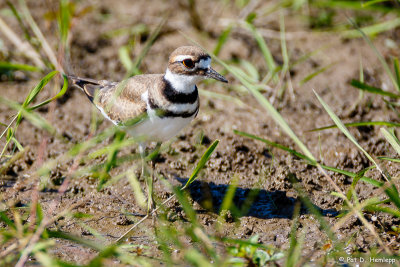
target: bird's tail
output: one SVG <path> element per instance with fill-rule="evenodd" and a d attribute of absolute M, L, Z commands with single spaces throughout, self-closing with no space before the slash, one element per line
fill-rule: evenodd
<path fill-rule="evenodd" d="M 100 89 L 102 85 L 101 81 L 99 81 L 92 79 L 86 78 L 82 78 L 72 75 L 66 75 L 71 85 L 75 86 L 82 90 L 92 102 L 95 96 L 96 90 Z"/>

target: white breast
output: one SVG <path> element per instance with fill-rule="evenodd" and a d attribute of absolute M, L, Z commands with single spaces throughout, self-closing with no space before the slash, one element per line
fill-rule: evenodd
<path fill-rule="evenodd" d="M 128 134 L 134 137 L 143 137 L 149 141 L 157 141 L 161 142 L 166 141 L 177 135 L 185 126 L 189 124 L 194 117 L 194 116 L 186 118 L 176 117 L 168 117 L 162 118 L 156 117 L 150 118 L 139 124 L 133 127 L 134 128 L 127 129 Z"/>
<path fill-rule="evenodd" d="M 138 124 L 130 128 L 125 129 L 128 133 L 128 134 L 134 137 L 142 137 L 149 141 L 159 141 L 161 142 L 166 141 L 177 135 L 183 128 L 191 122 L 195 116 L 195 113 L 193 116 L 185 118 L 179 117 L 158 117 L 155 110 L 151 109 L 148 99 L 148 93 L 147 91 L 141 95 L 141 99 L 147 103 L 147 109 L 148 117 L 145 121 Z M 184 111 L 191 110 L 196 107 L 197 103 L 195 104 L 182 104 L 169 107 L 168 111 Z"/>

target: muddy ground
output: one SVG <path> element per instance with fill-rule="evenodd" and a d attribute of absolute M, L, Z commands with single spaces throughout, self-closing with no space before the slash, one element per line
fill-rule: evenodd
<path fill-rule="evenodd" d="M 200 112 L 197 117 L 171 144 L 160 156 L 156 164 L 157 173 L 175 185 L 184 183 L 207 146 L 217 138 L 220 143 L 198 180 L 190 189 L 194 207 L 198 212 L 199 220 L 208 233 L 215 233 L 218 209 L 228 186 L 235 176 L 239 180 L 234 202 L 240 207 L 251 190 L 261 190 L 247 213 L 226 222 L 221 233 L 227 237 L 246 239 L 258 233 L 260 242 L 283 250 L 288 249 L 293 210 L 298 196 L 288 178 L 293 175 L 298 179 L 312 201 L 322 212 L 327 222 L 333 226 L 343 201 L 329 193 L 334 189 L 316 168 L 307 166 L 303 161 L 281 150 L 268 147 L 262 143 L 235 135 L 234 129 L 248 132 L 298 150 L 250 94 L 236 92 L 233 88 L 240 83 L 228 73 L 229 84 L 203 83 L 199 88 L 238 97 L 246 104 L 240 105 L 230 101 L 202 96 Z M 274 91 L 264 93 L 279 110 L 294 131 L 317 158 L 325 164 L 353 172 L 357 172 L 371 164 L 344 135 L 335 129 L 312 133 L 308 130 L 332 124 L 331 120 L 314 95 L 313 89 L 331 106 L 344 122 L 371 121 L 384 121 L 399 122 L 398 115 L 387 107 L 382 98 L 367 94 L 359 101 L 359 91 L 349 85 L 350 79 L 358 79 L 361 58 L 364 68 L 365 78 L 368 83 L 392 90 L 390 81 L 373 51 L 362 39 L 344 39 L 338 34 L 311 31 L 306 19 L 287 10 L 286 15 L 287 48 L 292 62 L 313 51 L 318 51 L 305 61 L 294 66 L 290 74 L 294 91 L 287 90 L 282 99 L 278 99 Z M 118 49 L 129 42 L 129 34 L 109 36 L 114 30 L 144 24 L 152 30 L 168 13 L 168 18 L 159 36 L 140 66 L 143 73 L 164 73 L 169 53 L 179 46 L 189 44 L 182 32 L 210 50 L 214 49 L 218 37 L 228 24 L 246 16 L 246 9 L 240 10 L 232 4 L 215 3 L 211 1 L 196 1 L 198 14 L 201 21 L 200 27 L 192 20 L 185 1 L 103 1 L 76 2 L 76 11 L 90 8 L 89 13 L 74 19 L 71 31 L 71 52 L 66 64 L 68 71 L 80 76 L 98 79 L 121 80 L 126 72 L 118 57 Z M 24 120 L 17 131 L 17 139 L 31 150 L 14 164 L 0 180 L 2 200 L 22 207 L 31 203 L 36 169 L 44 162 L 59 157 L 74 145 L 89 139 L 92 107 L 87 98 L 78 89 L 69 89 L 67 95 L 53 107 L 43 108 L 39 110 L 69 142 L 65 143 L 47 135 Z M 99 181 L 88 174 L 70 180 L 65 194 L 60 197 L 58 191 L 63 180 L 68 177 L 72 162 L 58 165 L 47 188 L 38 194 L 45 212 L 56 212 L 81 200 L 85 203 L 77 210 L 94 216 L 85 221 L 109 242 L 114 241 L 141 217 L 127 216 L 126 212 L 144 214 L 145 210 L 139 207 L 127 179 L 121 179 L 100 191 L 95 190 Z M 219 55 L 222 60 L 244 59 L 252 63 L 264 74 L 266 67 L 256 43 L 245 29 L 235 29 Z M 302 209 L 299 227 L 306 236 L 303 253 L 316 260 L 326 253 L 322 248 L 328 238 L 320 228 L 315 218 Z M 348 247 L 351 252 L 367 252 L 378 243 L 356 217 L 351 217 L 336 233 L 339 239 L 346 240 L 353 236 Z M 269 4 L 254 5 L 259 15 L 254 23 L 268 35 L 266 40 L 277 63 L 282 63 L 279 35 L 279 12 L 263 15 Z M 351 132 L 368 152 L 375 156 L 396 156 L 394 151 L 381 135 L 378 127 L 351 128 Z M 2 96 L 22 103 L 29 90 L 39 81 L 40 75 L 19 73 L 15 79 L 4 78 L 0 85 Z M 28 1 L 30 9 L 51 44 L 57 44 L 56 23 L 43 18 L 46 13 L 57 9 L 56 1 Z M 385 244 L 395 251 L 400 248 L 399 237 L 387 232 L 400 221 L 385 214 L 376 213 L 364 215 L 375 227 Z M 59 241 L 53 253 L 64 260 L 80 263 L 87 262 L 96 255 L 94 251 L 66 241 Z M 400 29 L 385 32 L 372 40 L 386 59 L 399 55 Z M 150 220 L 146 220 L 129 238 L 129 242 L 146 245 L 154 256 L 159 255 Z M 57 222 L 58 229 L 87 238 L 94 238 L 74 219 L 62 219 Z M 361 201 L 373 196 L 386 197 L 381 191 L 367 183 L 361 181 L 355 189 Z M 327 172 L 342 190 L 347 190 L 353 179 L 331 172 Z M 155 185 L 158 202 L 170 196 L 170 191 L 159 179 Z M 13 51 L 12 45 L 4 40 L 3 58 L 22 60 L 22 56 Z M 14 111 L 1 104 L 0 109 L 0 122 L 7 123 Z M 327 70 L 301 86 L 300 81 L 319 68 L 331 65 Z M 400 166 L 393 163 L 381 162 L 393 177 L 399 176 Z M 131 54 L 133 58 L 139 53 L 149 35 L 144 35 L 137 43 Z M 110 175 L 114 177 L 130 167 L 126 164 L 111 170 Z M 173 200 L 168 206 L 181 217 L 179 203 Z M 13 30 L 20 31 L 12 16 L 5 18 Z M 367 176 L 382 180 L 377 171 L 367 171 Z M 120 153 L 125 156 L 137 150 L 135 146 Z M 104 120 L 99 127 L 99 132 L 111 125 Z M 52 210 L 49 205 L 53 199 L 58 199 L 56 209 Z M 51 95 L 52 90 L 48 89 L 41 95 L 43 99 Z M 102 163 L 103 157 L 83 164 Z M 223 67 L 214 63 L 214 69 L 223 72 Z M 201 134 L 205 137 L 201 145 L 198 140 Z M 388 40 L 394 41 L 394 46 L 388 46 Z M 101 145 L 110 143 L 109 139 Z"/>

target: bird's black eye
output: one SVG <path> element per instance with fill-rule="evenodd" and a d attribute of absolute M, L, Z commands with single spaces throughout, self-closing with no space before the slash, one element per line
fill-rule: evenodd
<path fill-rule="evenodd" d="M 189 59 L 186 59 L 182 61 L 183 65 L 188 68 L 190 69 L 194 68 L 195 64 L 194 64 L 193 60 Z"/>

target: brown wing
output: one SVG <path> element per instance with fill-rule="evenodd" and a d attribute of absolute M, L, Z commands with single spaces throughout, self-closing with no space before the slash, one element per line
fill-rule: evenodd
<path fill-rule="evenodd" d="M 146 104 L 141 97 L 144 92 L 162 81 L 162 74 L 159 75 L 139 75 L 120 82 L 111 82 L 103 80 L 99 81 L 75 77 L 71 77 L 72 83 L 82 89 L 92 102 L 102 111 L 103 115 L 107 115 L 109 119 L 115 123 L 125 122 L 140 115 L 146 111 Z"/>

